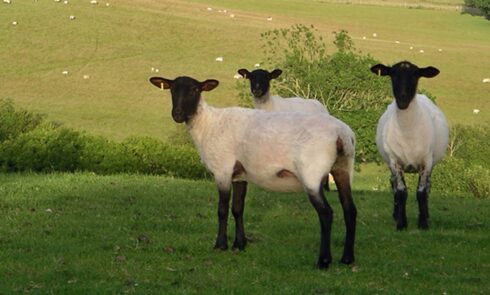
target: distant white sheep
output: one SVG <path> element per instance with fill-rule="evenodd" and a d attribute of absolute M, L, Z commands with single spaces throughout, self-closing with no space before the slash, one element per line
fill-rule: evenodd
<path fill-rule="evenodd" d="M 349 264 L 354 261 L 354 247 L 356 210 L 351 193 L 351 186 L 354 158 L 354 133 L 346 124 L 325 113 L 312 114 L 296 112 L 292 113 L 267 112 L 260 110 L 233 107 L 220 109 L 208 106 L 201 97 L 201 91 L 210 91 L 219 85 L 217 80 L 208 80 L 201 82 L 189 77 L 179 77 L 173 80 L 153 76 L 149 81 L 157 87 L 171 90 L 172 100 L 172 117 L 176 123 L 185 123 L 203 162 L 212 174 L 219 191 L 219 205 L 218 210 L 219 228 L 215 248 L 223 250 L 227 249 L 227 227 L 230 193 L 233 187 L 232 212 L 236 222 L 234 248 L 243 249 L 246 243 L 243 221 L 244 202 L 248 180 L 272 191 L 302 191 L 306 192 L 319 217 L 321 228 L 321 241 L 320 252 L 317 264 L 319 268 L 326 268 L 331 261 L 330 236 L 333 215 L 332 209 L 324 197 L 322 186 L 329 171 L 334 176 L 343 208 L 346 227 L 346 238 L 341 263 Z"/>
<path fill-rule="evenodd" d="M 439 74 L 439 70 L 433 67 L 420 68 L 410 62 L 404 61 L 396 64 L 391 67 L 379 64 L 372 67 L 371 71 L 378 75 L 391 77 L 394 100 L 381 117 L 378 122 L 376 137 L 376 144 L 379 152 L 391 171 L 391 183 L 394 194 L 394 205 L 393 216 L 397 223 L 397 229 L 401 230 L 407 227 L 406 208 L 407 190 L 403 176 L 404 172 L 419 174 L 419 181 L 417 191 L 417 197 L 419 208 L 418 227 L 422 229 L 428 228 L 428 196 L 430 185 L 430 178 L 434 165 L 442 159 L 447 148 L 449 135 L 448 125 L 444 115 L 425 95 L 416 93 L 419 77 L 431 78 Z"/>

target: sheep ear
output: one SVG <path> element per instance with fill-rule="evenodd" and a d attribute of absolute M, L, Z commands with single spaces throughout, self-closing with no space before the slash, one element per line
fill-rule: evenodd
<path fill-rule="evenodd" d="M 246 69 L 239 69 L 238 72 L 241 76 L 248 79 L 248 76 L 249 78 L 250 72 Z"/>
<path fill-rule="evenodd" d="M 170 89 L 172 86 L 174 81 L 160 77 L 151 77 L 149 81 L 155 86 L 163 90 L 166 89 Z"/>
<path fill-rule="evenodd" d="M 418 72 L 420 77 L 431 78 L 437 76 L 440 72 L 437 68 L 430 66 L 429 67 L 423 68 L 419 68 Z"/>
<path fill-rule="evenodd" d="M 275 79 L 279 77 L 282 73 L 282 70 L 278 69 L 276 69 L 272 71 L 269 75 L 270 79 Z"/>
<path fill-rule="evenodd" d="M 370 71 L 379 76 L 383 76 L 390 75 L 391 71 L 391 67 L 386 66 L 382 64 L 378 64 L 370 68 Z"/>
<path fill-rule="evenodd" d="M 210 91 L 217 87 L 219 84 L 219 80 L 209 79 L 201 83 L 201 91 Z"/>

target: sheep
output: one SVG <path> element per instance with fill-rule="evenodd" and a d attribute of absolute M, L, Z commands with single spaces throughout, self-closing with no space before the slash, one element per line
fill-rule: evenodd
<path fill-rule="evenodd" d="M 284 98 L 277 96 L 270 96 L 270 81 L 277 78 L 282 74 L 282 70 L 276 69 L 271 72 L 261 69 L 257 69 L 251 72 L 246 69 L 239 69 L 238 73 L 250 81 L 250 86 L 251 92 L 254 97 L 254 108 L 269 111 L 276 111 L 295 112 L 299 111 L 304 112 L 319 112 L 328 113 L 324 105 L 315 99 L 306 99 L 298 97 Z"/>
<path fill-rule="evenodd" d="M 211 79 L 200 82 L 190 77 L 183 76 L 172 80 L 159 77 L 150 78 L 151 83 L 161 89 L 170 89 L 172 100 L 172 118 L 177 123 L 185 123 L 203 162 L 213 176 L 218 189 L 219 200 L 218 209 L 218 234 L 216 239 L 215 248 L 221 250 L 227 250 L 227 221 L 231 191 L 233 191 L 232 210 L 235 221 L 235 239 L 232 248 L 245 249 L 246 240 L 243 224 L 244 201 L 249 181 L 271 191 L 305 191 L 318 215 L 321 229 L 320 250 L 317 267 L 321 269 L 327 268 L 331 261 L 330 240 L 333 211 L 324 196 L 322 187 L 325 177 L 331 172 L 337 184 L 339 198 L 343 208 L 346 233 L 342 263 L 349 264 L 354 261 L 354 243 L 357 211 L 352 198 L 351 187 L 353 172 L 355 137 L 351 129 L 344 123 L 325 113 L 312 114 L 296 112 L 287 113 L 271 112 L 238 107 L 216 108 L 209 106 L 201 97 L 201 91 L 210 91 L 218 86 L 219 81 Z"/>
<path fill-rule="evenodd" d="M 404 179 L 403 173 L 419 173 L 418 185 L 416 194 L 419 208 L 418 228 L 427 230 L 429 217 L 428 204 L 428 196 L 430 188 L 430 178 L 433 168 L 443 157 L 448 145 L 449 134 L 447 121 L 443 113 L 424 95 L 416 93 L 419 77 L 431 78 L 439 74 L 439 70 L 432 66 L 421 68 L 407 61 L 402 61 L 390 67 L 380 64 L 371 67 L 372 72 L 381 76 L 391 76 L 394 100 L 380 118 L 377 125 L 376 142 L 377 148 L 381 156 L 388 166 L 391 172 L 391 184 L 394 195 L 394 204 L 393 217 L 397 222 L 396 229 L 402 230 L 407 228 L 406 209 L 407 190 Z"/>
<path fill-rule="evenodd" d="M 270 83 L 272 79 L 276 79 L 282 74 L 282 70 L 276 69 L 271 72 L 261 69 L 257 69 L 251 72 L 246 69 L 239 69 L 237 72 L 243 77 L 250 81 L 250 89 L 254 99 L 254 108 L 269 111 L 282 111 L 289 112 L 293 111 L 310 112 L 328 113 L 328 112 L 324 105 L 317 100 L 313 99 L 306 99 L 298 97 L 283 98 L 279 96 L 270 96 Z M 325 181 L 325 189 L 330 192 L 329 181 Z"/>

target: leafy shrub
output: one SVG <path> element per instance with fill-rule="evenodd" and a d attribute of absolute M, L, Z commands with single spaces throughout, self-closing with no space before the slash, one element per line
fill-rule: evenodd
<path fill-rule="evenodd" d="M 443 162 L 436 166 L 433 172 L 432 179 L 432 189 L 446 196 L 458 194 L 459 195 L 464 195 L 468 193 L 475 197 L 490 199 L 490 170 L 479 165 L 468 165 L 465 160 L 454 157 L 447 157 Z"/>
<path fill-rule="evenodd" d="M 16 111 L 10 101 L 0 101 L 0 134 L 0 171 L 7 172 L 20 172 L 24 171 L 45 172 L 61 172 L 88 171 L 101 174 L 128 173 L 136 173 L 165 175 L 183 178 L 198 179 L 210 177 L 200 160 L 199 155 L 193 146 L 189 144 L 189 138 L 182 135 L 179 145 L 171 145 L 149 137 L 132 137 L 120 143 L 111 141 L 103 137 L 84 134 L 52 123 L 43 123 L 42 116 L 23 111 Z"/>
<path fill-rule="evenodd" d="M 370 72 L 370 67 L 378 62 L 372 57 L 356 51 L 352 40 L 345 30 L 335 33 L 335 43 L 337 50 L 334 54 L 328 55 L 323 39 L 317 35 L 313 26 L 296 25 L 289 29 L 278 29 L 266 32 L 261 35 L 264 42 L 264 51 L 267 62 L 271 68 L 279 68 L 283 70 L 282 79 L 273 84 L 273 91 L 284 97 L 297 96 L 317 99 L 327 106 L 330 113 L 348 124 L 356 134 L 357 142 L 356 146 L 357 162 L 369 162 L 378 161 L 379 157 L 375 145 L 375 132 L 377 121 L 391 100 L 391 91 L 389 79 L 381 79 Z M 240 81 L 237 87 L 240 92 L 240 106 L 251 106 L 251 99 L 244 81 Z"/>
<path fill-rule="evenodd" d="M 469 193 L 474 196 L 480 198 L 490 198 L 490 147 L 488 146 L 489 138 L 488 128 L 484 126 L 472 126 L 454 125 L 450 131 L 450 139 L 448 151 L 445 159 L 434 170 L 432 181 L 435 190 L 439 191 L 444 195 Z"/>
<path fill-rule="evenodd" d="M 450 134 L 451 134 L 449 149 L 449 154 L 460 159 L 464 159 L 467 165 L 479 165 L 485 167 L 490 167 L 490 148 L 488 144 L 490 141 L 490 134 L 488 130 L 488 126 L 480 125 L 472 126 L 456 125 L 451 128 Z"/>
<path fill-rule="evenodd" d="M 490 0 L 465 0 L 465 6 L 475 8 L 480 10 L 486 18 L 490 20 Z"/>
<path fill-rule="evenodd" d="M 125 148 L 127 153 L 136 160 L 132 171 L 148 174 L 160 174 L 178 177 L 195 179 L 204 178 L 208 175 L 204 167 L 200 162 L 199 155 L 193 147 L 187 146 L 179 146 L 167 144 L 152 138 L 148 137 L 139 138 L 133 137 L 122 143 Z"/>
<path fill-rule="evenodd" d="M 135 166 L 136 159 L 128 157 L 123 145 L 109 140 L 100 136 L 95 136 L 83 135 L 83 146 L 80 157 L 81 157 L 79 170 L 84 171 L 88 171 L 100 174 L 128 173 L 133 172 L 131 168 Z"/>
<path fill-rule="evenodd" d="M 14 138 L 20 134 L 32 130 L 38 126 L 43 122 L 43 116 L 36 114 L 23 110 L 16 110 L 10 100 L 0 99 L 0 142 L 10 138 Z"/>
<path fill-rule="evenodd" d="M 0 147 L 0 161 L 2 170 L 10 172 L 13 171 L 22 171 L 51 172 L 57 171 L 64 172 L 77 170 L 80 163 L 80 153 L 82 145 L 80 134 L 78 132 L 65 128 L 58 128 L 51 124 L 43 124 L 40 127 L 19 135 L 15 138 L 4 141 Z"/>

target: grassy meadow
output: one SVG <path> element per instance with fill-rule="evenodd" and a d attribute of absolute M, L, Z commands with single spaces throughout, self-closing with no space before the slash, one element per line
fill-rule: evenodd
<path fill-rule="evenodd" d="M 490 225 L 490 205 L 488 201 L 456 196 L 444 198 L 433 192 L 430 199 L 431 227 L 427 232 L 416 229 L 417 208 L 413 190 L 409 197 L 407 210 L 409 226 L 407 231 L 397 232 L 391 216 L 391 197 L 385 185 L 373 188 L 373 183 L 380 183 L 378 167 L 369 167 L 362 177 L 357 177 L 354 196 L 358 211 L 358 227 L 356 239 L 356 263 L 348 267 L 339 263 L 343 247 L 344 227 L 341 209 L 334 192 L 326 194 L 334 210 L 334 223 L 332 229 L 332 253 L 334 261 L 327 272 L 314 269 L 319 247 L 319 226 L 316 213 L 303 194 L 277 194 L 250 187 L 245 212 L 245 229 L 250 242 L 244 252 L 229 251 L 221 252 L 212 249 L 217 229 L 216 192 L 211 182 L 182 180 L 151 176 L 123 175 L 102 177 L 90 174 L 0 175 L 0 262 L 0 294 L 23 293 L 46 294 L 119 294 L 126 293 L 149 294 L 489 294 L 490 254 L 488 250 Z M 232 243 L 234 223 L 230 215 L 229 224 L 229 242 Z"/>
<path fill-rule="evenodd" d="M 219 88 L 206 95 L 212 105 L 224 106 L 237 105 L 236 81 L 232 78 L 238 68 L 250 67 L 265 60 L 261 47 L 260 33 L 273 29 L 288 27 L 296 23 L 313 24 L 325 38 L 333 53 L 332 32 L 346 29 L 354 39 L 357 48 L 388 64 L 407 59 L 419 65 L 435 65 L 442 73 L 434 79 L 421 81 L 421 86 L 436 96 L 450 123 L 477 124 L 490 122 L 490 83 L 482 83 L 482 79 L 490 76 L 490 22 L 481 17 L 462 15 L 454 9 L 421 9 L 382 5 L 367 1 L 363 4 L 348 4 L 306 0 L 238 1 L 227 0 L 211 1 L 182 1 L 120 0 L 105 6 L 106 0 L 94 6 L 87 1 L 71 1 L 67 4 L 44 0 L 33 1 L 14 1 L 0 6 L 0 68 L 0 98 L 10 98 L 19 106 L 46 114 L 50 120 L 62 122 L 68 126 L 120 140 L 132 135 L 148 135 L 166 140 L 177 127 L 171 120 L 169 95 L 158 91 L 148 83 L 148 78 L 154 75 L 173 77 L 180 75 L 190 75 L 199 79 L 216 78 L 222 82 Z M 407 3 L 445 3 L 451 7 L 459 4 L 454 1 L 412 1 Z M 224 62 L 216 62 L 215 57 L 224 57 Z M 480 109 L 479 115 L 473 115 L 473 109 Z M 158 69 L 159 73 L 152 72 L 152 68 Z"/>
<path fill-rule="evenodd" d="M 355 265 L 347 266 L 339 264 L 345 230 L 340 206 L 335 191 L 326 195 L 335 212 L 332 233 L 332 252 L 334 261 L 327 272 L 314 269 L 319 247 L 319 226 L 316 214 L 305 195 L 271 193 L 250 185 L 245 208 L 245 230 L 250 241 L 245 252 L 212 250 L 217 229 L 217 192 L 211 180 L 193 181 L 159 176 L 127 175 L 100 176 L 92 173 L 56 174 L 0 174 L 0 293 L 69 294 L 139 293 L 144 294 L 490 294 L 490 201 L 471 197 L 471 193 L 446 197 L 434 190 L 430 197 L 430 229 L 422 232 L 416 228 L 417 210 L 413 179 L 409 178 L 408 231 L 397 232 L 391 216 L 392 202 L 386 166 L 363 165 L 354 180 L 354 197 L 358 210 Z M 204 95 L 210 104 L 217 106 L 238 105 L 235 75 L 237 69 L 260 63 L 266 68 L 260 33 L 297 24 L 313 25 L 328 43 L 328 49 L 333 53 L 333 31 L 347 30 L 358 48 L 389 65 L 405 59 L 421 66 L 433 65 L 442 71 L 435 79 L 420 80 L 420 87 L 434 95 L 451 124 L 490 124 L 490 84 L 481 81 L 490 76 L 490 20 L 460 13 L 461 0 L 267 0 L 133 0 L 101 1 L 95 6 L 87 0 L 69 0 L 68 4 L 51 0 L 12 0 L 12 4 L 0 3 L 0 99 L 11 99 L 17 107 L 44 114 L 47 118 L 78 130 L 120 141 L 132 135 L 147 136 L 169 141 L 182 129 L 170 117 L 170 94 L 159 91 L 147 81 L 152 76 L 174 77 L 187 74 L 201 80 L 214 77 L 221 82 L 217 89 Z M 231 246 L 234 224 L 230 213 L 229 240 Z"/>

